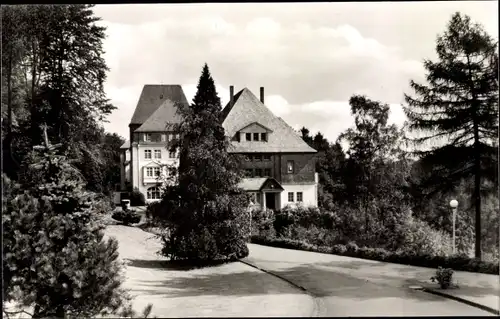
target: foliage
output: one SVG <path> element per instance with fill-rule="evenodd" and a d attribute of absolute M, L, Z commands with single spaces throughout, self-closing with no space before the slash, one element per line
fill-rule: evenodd
<path fill-rule="evenodd" d="M 123 225 L 127 225 L 139 223 L 141 219 L 141 216 L 131 209 L 127 209 L 123 210 L 120 210 L 113 213 L 112 218 L 118 221 L 123 223 Z"/>
<path fill-rule="evenodd" d="M 408 106 L 404 108 L 410 124 L 409 129 L 414 135 L 411 140 L 415 146 L 422 147 L 415 153 L 421 157 L 422 165 L 427 173 L 422 180 L 422 187 L 427 195 L 431 195 L 440 190 L 449 190 L 466 178 L 474 176 L 473 204 L 475 208 L 475 256 L 481 259 L 481 194 L 484 180 L 491 181 L 490 191 L 498 188 L 497 160 L 498 146 L 496 142 L 498 131 L 498 57 L 497 44 L 484 30 L 482 26 L 472 23 L 470 17 L 464 16 L 457 12 L 452 18 L 443 34 L 438 37 L 436 47 L 438 61 L 425 60 L 424 66 L 427 70 L 427 85 L 411 82 L 411 86 L 416 96 L 405 95 Z"/>
<path fill-rule="evenodd" d="M 131 206 L 144 206 L 146 205 L 146 201 L 145 196 L 136 186 L 131 193 L 130 196 L 130 202 Z"/>
<path fill-rule="evenodd" d="M 228 153 L 229 143 L 226 139 L 223 127 L 219 120 L 221 111 L 220 100 L 215 89 L 215 84 L 205 63 L 198 85 L 196 94 L 191 105 L 187 106 L 181 104 L 177 105 L 178 112 L 183 121 L 178 125 L 173 125 L 172 130 L 180 133 L 180 139 L 168 146 L 172 149 L 180 148 L 180 159 L 176 179 L 179 183 L 166 183 L 164 191 L 163 210 L 171 212 L 172 230 L 168 238 L 164 237 L 164 246 L 161 253 L 174 260 L 189 260 L 199 263 L 210 262 L 214 260 L 235 260 L 249 255 L 245 240 L 248 233 L 247 195 L 236 187 L 242 177 L 238 168 L 239 164 L 235 157 Z"/>
<path fill-rule="evenodd" d="M 453 270 L 450 268 L 445 268 L 439 267 L 436 271 L 436 275 L 431 277 L 431 281 L 433 282 L 437 281 L 442 289 L 446 289 L 450 287 L 452 280 Z"/>
<path fill-rule="evenodd" d="M 321 247 L 302 241 L 285 238 L 267 238 L 259 236 L 253 236 L 251 239 L 252 243 L 280 248 L 295 249 L 315 252 L 328 253 L 372 260 L 424 267 L 433 268 L 441 267 L 452 268 L 458 271 L 465 271 L 497 275 L 499 271 L 499 263 L 483 261 L 461 255 L 459 256 L 438 256 L 427 254 L 416 254 L 400 252 L 393 252 L 380 248 L 360 247 L 355 254 L 348 252 L 346 246 L 341 244 L 337 244 L 330 247 Z"/>
<path fill-rule="evenodd" d="M 77 170 L 72 167 L 64 156 L 58 154 L 55 146 L 35 147 L 26 168 L 23 191 L 12 194 L 2 218 L 4 230 L 4 282 L 5 300 L 15 300 L 27 307 L 34 306 L 34 317 L 46 317 L 50 316 L 93 317 L 98 314 L 106 314 L 117 313 L 126 306 L 130 298 L 121 285 L 123 279 L 121 275 L 122 266 L 118 258 L 118 243 L 113 239 L 104 240 L 103 227 L 94 211 L 94 196 L 86 191 Z"/>
<path fill-rule="evenodd" d="M 252 220 L 251 227 L 251 236 L 264 236 L 270 238 L 277 236 L 275 230 L 273 223 L 275 219 L 274 212 L 270 210 L 255 209 L 251 211 Z"/>
<path fill-rule="evenodd" d="M 2 158 L 5 170 L 12 179 L 20 180 L 20 164 L 27 160 L 33 146 L 42 143 L 42 135 L 38 123 L 46 123 L 50 140 L 62 143 L 64 149 L 69 151 L 68 156 L 77 160 L 74 164 L 82 173 L 88 190 L 108 194 L 119 181 L 119 156 L 117 147 L 120 137 L 105 133 L 100 123 L 114 108 L 106 99 L 103 86 L 106 76 L 107 67 L 103 58 L 102 42 L 105 36 L 105 28 L 97 25 L 99 21 L 93 14 L 91 5 L 36 5 L 2 6 L 2 53 L 2 94 L 2 120 L 6 125 L 2 127 L 6 134 L 2 134 L 4 155 Z"/>
<path fill-rule="evenodd" d="M 411 252 L 418 255 L 426 253 L 432 255 L 444 256 L 451 253 L 452 249 L 451 237 L 443 231 L 439 231 L 434 229 L 426 223 L 413 217 L 411 214 L 407 214 L 402 217 L 401 222 L 397 225 L 395 234 L 397 239 L 392 243 L 392 249 L 396 251 Z"/>

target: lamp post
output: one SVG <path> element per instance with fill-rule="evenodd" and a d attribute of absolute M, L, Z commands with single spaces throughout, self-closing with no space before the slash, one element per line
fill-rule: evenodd
<path fill-rule="evenodd" d="M 454 199 L 452 200 L 451 200 L 449 204 L 452 209 L 453 216 L 452 217 L 452 239 L 453 251 L 453 255 L 455 255 L 456 251 L 455 240 L 456 242 L 456 235 L 455 231 L 456 227 L 455 222 L 456 224 L 456 216 L 458 204 L 458 201 Z"/>

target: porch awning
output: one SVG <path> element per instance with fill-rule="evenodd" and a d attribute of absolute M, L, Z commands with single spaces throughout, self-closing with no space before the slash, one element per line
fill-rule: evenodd
<path fill-rule="evenodd" d="M 276 191 L 280 192 L 284 190 L 283 188 L 276 179 L 269 177 L 265 178 L 243 178 L 241 182 L 237 185 L 241 188 L 246 191 Z"/>

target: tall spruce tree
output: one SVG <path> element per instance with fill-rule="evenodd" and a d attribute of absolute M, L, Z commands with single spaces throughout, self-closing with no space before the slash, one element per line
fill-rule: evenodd
<path fill-rule="evenodd" d="M 163 254 L 174 260 L 188 260 L 199 263 L 218 261 L 228 261 L 246 257 L 248 253 L 243 231 L 246 218 L 247 196 L 236 186 L 241 178 L 237 159 L 228 153 L 229 142 L 220 121 L 221 103 L 207 65 L 205 63 L 197 88 L 197 92 L 190 106 L 178 105 L 178 111 L 184 121 L 173 128 L 180 133 L 180 138 L 175 145 L 170 146 L 180 148 L 180 161 L 176 185 L 171 184 L 166 186 L 162 205 L 165 211 L 169 213 L 173 226 L 170 236 L 166 239 Z"/>
<path fill-rule="evenodd" d="M 425 60 L 424 65 L 427 71 L 427 86 L 411 81 L 411 86 L 416 96 L 405 95 L 408 106 L 404 108 L 410 124 L 409 128 L 411 132 L 420 134 L 410 138 L 416 147 L 425 146 L 415 151 L 422 159 L 422 164 L 428 168 L 429 176 L 421 185 L 431 194 L 441 190 L 451 189 L 466 178 L 474 177 L 473 201 L 475 208 L 475 257 L 481 259 L 481 197 L 482 187 L 498 185 L 497 171 L 497 148 L 493 141 L 498 138 L 498 57 L 497 44 L 484 30 L 479 24 L 473 24 L 470 18 L 457 12 L 452 17 L 445 32 L 437 38 L 436 48 L 438 61 Z"/>

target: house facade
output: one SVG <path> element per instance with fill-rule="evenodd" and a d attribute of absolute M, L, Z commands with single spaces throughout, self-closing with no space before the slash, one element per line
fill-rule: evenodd
<path fill-rule="evenodd" d="M 230 86 L 230 102 L 222 110 L 222 124 L 230 141 L 228 152 L 244 155 L 244 161 L 240 164 L 245 176 L 239 186 L 252 195 L 252 204 L 263 208 L 280 209 L 287 205 L 302 204 L 306 206 L 318 206 L 318 179 L 315 169 L 315 156 L 317 152 L 304 142 L 298 133 L 294 130 L 282 119 L 274 115 L 264 104 L 264 88 L 260 88 L 260 100 L 249 90 L 245 88 L 234 94 L 234 87 Z M 178 165 L 178 155 L 167 151 L 166 142 L 179 136 L 168 129 L 169 124 L 181 122 L 175 111 L 175 103 L 188 103 L 180 86 L 145 86 L 129 126 L 131 143 L 125 143 L 122 147 L 123 168 L 122 173 L 122 190 L 136 187 L 144 193 L 148 202 L 159 200 L 158 175 L 167 173 L 160 168 L 165 164 Z"/>
<path fill-rule="evenodd" d="M 167 174 L 167 165 L 178 165 L 179 152 L 170 152 L 165 145 L 179 136 L 170 128 L 170 124 L 180 123 L 180 119 L 176 113 L 175 103 L 189 104 L 180 85 L 144 85 L 141 94 L 129 126 L 129 141 L 125 142 L 121 147 L 122 168 L 121 183 L 122 191 L 130 191 L 136 188 L 145 195 L 146 202 L 152 202 L 160 199 L 159 181 Z"/>

